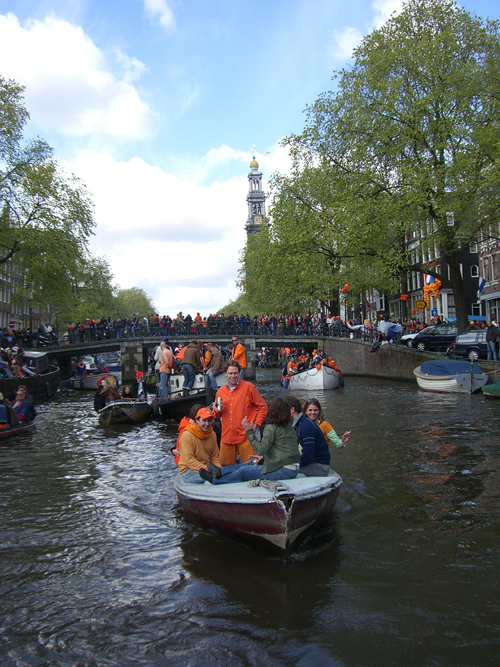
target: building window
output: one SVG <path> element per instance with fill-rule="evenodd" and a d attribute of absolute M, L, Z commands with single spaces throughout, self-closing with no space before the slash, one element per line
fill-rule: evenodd
<path fill-rule="evenodd" d="M 481 304 L 479 303 L 473 303 L 472 306 L 472 315 L 475 316 L 480 316 L 481 314 Z"/>
<path fill-rule="evenodd" d="M 479 267 L 476 265 L 472 265 L 471 268 L 471 277 L 475 278 L 479 277 Z"/>
<path fill-rule="evenodd" d="M 498 280 L 498 274 L 497 255 L 495 254 L 491 256 L 491 280 L 494 281 Z"/>
<path fill-rule="evenodd" d="M 489 274 L 489 257 L 484 257 L 482 261 L 482 274 L 483 279 L 488 283 L 490 279 Z"/>
<path fill-rule="evenodd" d="M 451 318 L 456 318 L 456 310 L 454 296 L 451 292 L 448 295 L 448 317 Z"/>

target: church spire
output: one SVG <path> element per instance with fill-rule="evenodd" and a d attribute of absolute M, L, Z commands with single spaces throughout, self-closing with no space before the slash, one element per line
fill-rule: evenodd
<path fill-rule="evenodd" d="M 258 233 L 264 221 L 265 215 L 265 195 L 262 189 L 262 174 L 259 170 L 259 165 L 255 158 L 255 145 L 253 148 L 253 157 L 250 166 L 250 173 L 248 174 L 249 188 L 249 192 L 247 196 L 248 212 L 247 221 L 245 227 L 248 235 Z"/>

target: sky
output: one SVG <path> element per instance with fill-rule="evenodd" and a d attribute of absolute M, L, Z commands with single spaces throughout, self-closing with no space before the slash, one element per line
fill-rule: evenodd
<path fill-rule="evenodd" d="M 0 74 L 25 86 L 25 103 L 31 117 L 25 135 L 45 138 L 66 170 L 84 180 L 94 203 L 95 234 L 90 241 L 90 252 L 107 257 L 119 288 L 141 287 L 151 297 L 160 315 L 184 313 L 208 315 L 237 297 L 238 257 L 245 244 L 249 166 L 254 148 L 267 192 L 267 181 L 275 171 L 286 172 L 290 161 L 279 140 L 304 128 L 304 110 L 323 92 L 333 89 L 332 72 L 350 66 L 353 47 L 401 7 L 401 0 L 269 0 L 265 3 L 221 0 L 0 0 Z M 483 18 L 500 19 L 500 0 L 463 0 L 459 5 Z"/>

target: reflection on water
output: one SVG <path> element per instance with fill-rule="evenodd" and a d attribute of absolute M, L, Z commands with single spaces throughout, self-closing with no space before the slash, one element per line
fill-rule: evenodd
<path fill-rule="evenodd" d="M 98 428 L 90 394 L 63 393 L 52 403 L 40 407 L 37 431 L 0 444 L 0 665 L 376 665 L 497 665 L 499 625 L 498 579 L 500 403 L 478 396 L 425 394 L 411 384 L 348 377 L 344 391 L 317 393 L 328 419 L 340 433 L 353 430 L 349 447 L 333 453 L 333 466 L 345 479 L 334 514 L 286 561 L 273 558 L 184 520 L 171 487 L 176 471 L 168 449 L 176 442 L 176 424 L 151 422 L 137 427 Z M 261 371 L 257 384 L 268 401 L 280 391 L 277 371 Z"/>

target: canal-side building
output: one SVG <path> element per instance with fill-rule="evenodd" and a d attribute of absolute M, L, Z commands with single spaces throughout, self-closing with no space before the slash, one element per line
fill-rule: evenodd
<path fill-rule="evenodd" d="M 262 174 L 259 170 L 259 165 L 254 155 L 250 165 L 250 173 L 248 174 L 249 190 L 247 197 L 248 214 L 245 228 L 249 236 L 258 233 L 266 221 L 265 194 L 262 188 Z"/>
<path fill-rule="evenodd" d="M 39 328 L 41 321 L 38 307 L 33 307 L 30 300 L 26 299 L 21 303 L 13 303 L 12 298 L 15 292 L 22 287 L 24 278 L 21 270 L 15 262 L 8 260 L 6 263 L 0 266 L 0 329 L 6 328 L 13 329 L 21 329 L 30 326 L 30 319 L 32 319 L 32 328 Z"/>
<path fill-rule="evenodd" d="M 479 233 L 477 250 L 478 252 L 478 264 L 476 268 L 479 282 L 479 301 L 482 307 L 481 312 L 488 320 L 495 320 L 498 324 L 498 318 L 500 314 L 500 291 L 499 274 L 500 252 L 500 222 L 493 223 L 486 229 Z"/>

